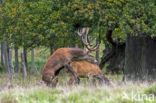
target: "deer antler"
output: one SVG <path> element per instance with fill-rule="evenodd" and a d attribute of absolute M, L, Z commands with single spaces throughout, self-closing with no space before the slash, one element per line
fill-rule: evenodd
<path fill-rule="evenodd" d="M 79 29 L 77 32 L 78 35 L 80 36 L 83 43 L 87 48 L 87 49 L 91 51 L 95 51 L 99 48 L 99 44 L 95 44 L 97 45 L 93 47 L 92 48 L 88 42 L 88 38 L 89 28 L 87 27 L 85 28 Z"/>

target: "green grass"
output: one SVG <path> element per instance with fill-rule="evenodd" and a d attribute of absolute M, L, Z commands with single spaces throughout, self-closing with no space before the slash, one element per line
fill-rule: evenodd
<path fill-rule="evenodd" d="M 146 89 L 145 92 L 147 94 L 154 94 L 156 97 L 156 85 L 152 85 L 151 87 Z"/>
<path fill-rule="evenodd" d="M 113 87 L 109 87 L 104 85 L 100 86 L 99 85 L 95 86 L 90 86 L 88 82 L 88 84 L 83 84 L 83 79 L 80 85 L 76 85 L 70 86 L 65 84 L 68 78 L 65 76 L 61 76 L 59 82 L 58 86 L 55 88 L 51 88 L 41 85 L 38 86 L 36 85 L 40 77 L 41 76 L 35 77 L 37 76 L 30 76 L 26 78 L 22 78 L 22 75 L 17 74 L 13 76 L 12 85 L 9 89 L 5 89 L 1 91 L 0 92 L 0 103 L 154 103 L 156 102 L 156 98 L 152 99 L 151 101 L 145 98 L 144 98 L 140 100 L 139 101 L 137 96 L 134 100 L 132 96 L 133 93 L 138 96 L 141 96 L 146 95 L 148 99 L 149 98 L 153 95 L 155 96 L 156 90 L 156 84 L 154 83 L 147 83 L 131 82 L 123 83 L 116 79 L 120 79 L 119 77 L 115 76 L 116 77 L 110 76 L 113 80 L 114 85 Z M 7 81 L 6 76 L 2 74 L 0 79 L 0 83 L 3 84 Z M 128 98 L 124 98 L 125 94 L 129 97 Z"/>
<path fill-rule="evenodd" d="M 48 49 L 42 48 L 38 50 L 35 50 L 35 68 L 37 69 L 31 69 L 31 54 L 29 50 L 28 55 L 28 62 L 29 68 L 28 73 L 28 77 L 24 78 L 22 74 L 18 73 L 13 75 L 13 78 L 11 82 L 11 86 L 0 91 L 0 103 L 155 103 L 156 101 L 156 83 L 138 82 L 130 82 L 124 83 L 121 81 L 123 76 L 121 75 L 112 75 L 110 74 L 106 76 L 113 80 L 114 86 L 112 87 L 108 87 L 104 85 L 100 86 L 99 85 L 95 86 L 90 86 L 88 79 L 81 79 L 81 81 L 80 85 L 75 85 L 71 86 L 67 85 L 67 80 L 68 82 L 69 78 L 65 72 L 65 70 L 61 70 L 59 78 L 59 82 L 56 88 L 51 88 L 41 85 L 37 85 L 41 77 L 40 73 L 42 68 L 47 60 L 50 54 Z M 0 87 L 8 81 L 8 76 L 2 72 L 5 72 L 4 67 L 0 66 Z M 100 52 L 100 57 L 102 56 L 102 52 L 103 48 Z M 20 66 L 20 70 L 22 70 L 21 65 Z M 133 95 L 137 97 L 133 98 Z M 105 71 L 106 67 L 103 70 Z M 151 97 L 154 95 L 154 98 Z M 20 61 L 20 57 L 19 55 L 19 59 Z M 126 95 L 127 97 L 124 96 Z"/>

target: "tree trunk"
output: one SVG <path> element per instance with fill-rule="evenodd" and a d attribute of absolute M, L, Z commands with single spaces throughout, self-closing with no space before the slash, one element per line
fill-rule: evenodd
<path fill-rule="evenodd" d="M 23 53 L 24 55 L 25 64 L 26 68 L 28 68 L 27 55 L 27 49 L 24 47 Z"/>
<path fill-rule="evenodd" d="M 50 47 L 50 57 L 54 51 L 54 48 L 53 41 L 52 39 L 49 45 Z"/>
<path fill-rule="evenodd" d="M 23 70 L 24 77 L 27 77 L 27 69 L 25 60 L 24 53 L 21 52 L 21 59 Z"/>
<path fill-rule="evenodd" d="M 111 50 L 109 46 L 108 48 L 106 47 L 104 51 L 103 49 L 103 55 L 101 59 L 100 65 L 99 65 L 101 69 L 102 69 L 107 61 L 109 61 L 109 59 L 113 57 L 115 53 L 116 42 L 115 41 L 114 42 L 112 38 L 113 30 L 108 30 L 106 34 L 107 41 L 111 44 L 112 47 Z M 108 46 L 110 45 L 105 45 Z"/>
<path fill-rule="evenodd" d="M 141 37 L 127 36 L 126 44 L 125 57 L 125 67 L 124 74 L 125 72 L 124 79 L 127 80 L 140 80 L 151 79 L 155 79 L 156 77 L 156 64 L 155 60 L 156 56 L 156 38 L 145 37 Z"/>
<path fill-rule="evenodd" d="M 4 65 L 8 73 L 10 73 L 9 63 L 9 59 L 8 46 L 7 42 L 4 42 L 4 46 L 3 44 L 4 48 L 4 53 L 3 51 L 4 57 L 4 63 L 5 61 Z"/>
<path fill-rule="evenodd" d="M 54 40 L 51 40 L 51 43 L 49 44 L 50 48 L 50 57 L 52 55 L 56 48 L 54 42 Z"/>
<path fill-rule="evenodd" d="M 5 62 L 4 64 L 4 43 L 2 41 L 1 46 L 1 63 L 4 67 Z"/>
<path fill-rule="evenodd" d="M 35 74 L 39 75 L 39 73 L 36 67 L 35 66 L 35 58 L 34 60 L 35 56 L 35 53 L 33 48 L 31 51 L 31 69 L 32 69 L 31 73 L 35 71 Z"/>
<path fill-rule="evenodd" d="M 110 59 L 113 58 L 114 55 L 115 55 L 115 49 L 114 48 L 111 48 L 111 49 L 109 48 L 109 49 L 105 49 L 105 50 L 103 50 L 103 56 L 102 55 L 101 62 L 100 62 L 100 65 L 99 65 L 101 69 L 105 66 L 106 63 L 108 62 Z M 109 49 L 110 49 L 110 50 Z"/>
<path fill-rule="evenodd" d="M 14 73 L 14 70 L 12 58 L 12 45 L 10 43 L 9 48 L 9 65 L 11 73 Z"/>
<path fill-rule="evenodd" d="M 101 59 L 100 66 L 101 70 L 105 65 L 106 64 L 108 64 L 107 68 L 107 72 L 116 73 L 120 73 L 120 71 L 122 72 L 124 67 L 124 63 L 125 59 L 124 61 L 125 53 L 125 43 L 121 43 L 120 40 L 121 39 L 115 40 L 113 40 L 112 36 L 113 30 L 108 30 L 106 34 L 107 41 L 110 43 L 106 45 L 105 50 L 103 50 L 103 55 Z"/>
<path fill-rule="evenodd" d="M 75 47 L 76 47 L 75 43 L 76 45 L 75 40 L 75 38 L 73 37 L 70 43 L 70 47 L 74 48 Z"/>
<path fill-rule="evenodd" d="M 15 72 L 18 72 L 19 70 L 19 66 L 18 53 L 18 48 L 19 47 L 15 46 Z"/>
<path fill-rule="evenodd" d="M 54 51 L 54 50 L 50 45 L 50 57 Z"/>
<path fill-rule="evenodd" d="M 35 69 L 34 56 L 34 49 L 32 49 L 31 52 L 31 69 Z"/>
<path fill-rule="evenodd" d="M 96 52 L 96 56 L 97 64 L 98 66 L 100 61 L 99 60 L 100 47 L 100 45 Z M 98 40 L 95 42 L 98 43 Z"/>
<path fill-rule="evenodd" d="M 109 73 L 118 74 L 123 73 L 124 68 L 125 56 L 125 45 L 118 45 L 114 48 L 113 52 L 114 50 L 114 53 L 112 57 L 107 61 L 108 66 L 106 68 L 106 72 Z"/>

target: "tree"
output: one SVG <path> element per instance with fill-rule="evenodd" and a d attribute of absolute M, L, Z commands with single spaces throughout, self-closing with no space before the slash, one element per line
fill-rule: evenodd
<path fill-rule="evenodd" d="M 92 45 L 103 42 L 105 46 L 101 60 L 99 60 L 101 69 L 107 64 L 108 64 L 107 68 L 109 69 L 113 68 L 117 70 L 116 68 L 123 68 L 126 63 L 125 75 L 133 74 L 135 72 L 139 74 L 144 75 L 144 73 L 137 72 L 135 68 L 138 68 L 139 66 L 133 66 L 134 71 L 132 74 L 128 71 L 132 70 L 129 65 L 134 65 L 135 62 L 142 65 L 140 70 L 146 71 L 145 67 L 151 68 L 147 62 L 148 57 L 144 53 L 147 48 L 148 47 L 141 44 L 151 45 L 154 43 L 153 39 L 156 33 L 155 30 L 156 25 L 154 21 L 155 21 L 155 0 L 92 0 L 70 0 L 66 1 L 58 0 L 6 0 L 8 1 L 0 5 L 0 30 L 0 39 L 2 42 L 6 42 L 8 46 L 11 44 L 16 47 L 16 65 L 18 61 L 17 58 L 17 48 L 22 48 L 26 50 L 31 50 L 38 46 L 42 46 L 50 48 L 50 55 L 56 49 L 62 47 L 83 47 L 80 39 L 75 32 L 79 29 L 85 27 L 89 27 L 91 31 L 90 31 L 88 39 Z M 138 49 L 137 43 L 140 43 L 141 49 Z M 135 56 L 135 55 L 141 53 L 145 56 Z M 99 58 L 98 51 L 96 56 L 98 61 Z M 141 58 L 142 58 L 141 62 L 136 61 Z M 127 61 L 135 61 L 131 64 Z M 146 52 L 148 56 L 149 51 L 151 50 L 147 50 Z M 139 39 L 135 40 L 136 37 L 139 37 Z M 147 46 L 150 48 L 154 48 L 151 46 Z M 144 37 L 147 39 L 140 39 Z M 130 52 L 131 49 L 134 49 L 134 50 Z M 146 40 L 149 43 L 145 43 Z M 126 52 L 124 51 L 126 47 Z M 1 52 L 4 54 L 4 51 Z M 132 53 L 134 53 L 134 57 Z M 147 58 L 144 60 L 142 59 Z M 5 60 L 2 61 L 5 62 Z"/>
<path fill-rule="evenodd" d="M 126 49 L 125 54 L 126 54 L 125 61 L 125 79 L 131 79 L 135 80 L 140 79 L 155 79 L 155 71 L 156 65 L 154 61 L 155 57 L 156 59 L 155 49 L 156 51 L 155 46 L 156 42 L 155 42 L 156 26 L 155 21 L 156 23 L 156 16 L 155 11 L 156 13 L 156 8 L 155 1 L 153 0 L 129 0 L 124 9 L 124 13 L 125 15 L 121 18 L 122 20 L 120 23 L 121 26 L 123 26 L 124 30 L 127 35 L 126 45 Z"/>
<path fill-rule="evenodd" d="M 15 51 L 15 72 L 18 72 L 19 70 L 19 66 L 18 53 L 19 55 L 18 51 L 18 47 L 15 45 L 14 49 Z"/>
<path fill-rule="evenodd" d="M 92 31 L 91 31 L 89 39 L 94 40 L 99 42 L 104 41 L 105 44 L 109 44 L 112 49 L 110 53 L 109 51 L 108 55 L 103 55 L 100 65 L 101 69 L 102 69 L 107 62 L 113 57 L 117 56 L 122 59 L 121 61 L 125 61 L 121 58 L 125 58 L 124 57 L 120 57 L 120 51 L 124 51 L 125 49 L 125 43 L 124 45 L 125 40 L 125 36 L 122 30 L 119 25 L 120 20 L 120 16 L 121 18 L 123 14 L 123 9 L 124 5 L 128 2 L 125 0 L 112 0 L 106 1 L 100 0 L 92 1 L 94 0 L 81 1 L 73 0 L 73 1 L 66 3 L 62 8 L 61 16 L 64 23 L 68 25 L 67 27 L 70 29 L 67 29 L 72 31 L 70 32 L 73 32 L 80 28 L 85 27 L 90 27 Z M 120 47 L 122 47 L 122 50 L 120 50 Z M 91 42 L 94 44 L 95 44 L 95 42 Z M 124 55 L 124 52 L 121 53 Z M 121 63 L 122 62 L 118 63 L 121 64 Z M 94 39 L 96 38 L 97 40 Z"/>

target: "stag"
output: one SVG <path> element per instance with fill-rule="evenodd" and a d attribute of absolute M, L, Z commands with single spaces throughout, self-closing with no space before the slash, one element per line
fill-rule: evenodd
<path fill-rule="evenodd" d="M 70 67 L 69 64 L 71 61 L 80 60 L 86 60 L 92 63 L 96 63 L 96 59 L 92 56 L 88 54 L 89 53 L 84 50 L 84 49 L 78 48 L 60 48 L 56 50 L 50 57 L 44 66 L 42 70 L 42 80 L 46 82 L 47 84 L 51 84 L 53 83 L 55 87 L 55 82 L 57 82 L 57 76 L 62 68 L 65 67 L 70 70 L 73 74 L 75 78 L 75 81 L 79 81 L 76 78 L 75 74 Z"/>
<path fill-rule="evenodd" d="M 77 77 L 76 76 L 75 72 L 73 70 L 70 66 L 69 63 L 73 61 L 78 61 L 85 60 L 91 63 L 96 64 L 97 62 L 95 58 L 94 58 L 88 50 L 95 51 L 99 46 L 100 45 L 96 45 L 96 46 L 92 48 L 86 40 L 85 42 L 87 34 L 86 36 L 82 36 L 82 39 L 85 45 L 88 49 L 89 50 L 80 49 L 82 48 L 60 48 L 55 51 L 50 57 L 44 66 L 42 70 L 42 80 L 48 85 L 52 86 L 56 86 L 56 84 L 58 80 L 58 75 L 61 69 L 65 67 L 71 72 L 74 77 L 74 79 L 76 82 L 77 83 L 79 82 Z M 87 33 L 88 31 L 88 29 L 83 30 L 81 31 Z M 80 33 L 79 31 L 78 33 Z"/>
<path fill-rule="evenodd" d="M 100 83 L 105 82 L 106 84 L 110 84 L 110 82 L 105 76 L 102 72 L 98 65 L 97 64 L 93 64 L 86 61 L 74 61 L 70 63 L 71 68 L 73 69 L 76 74 L 77 77 L 86 76 L 88 77 L 92 85 L 93 83 L 94 85 L 94 77 L 98 78 L 100 82 Z M 77 34 L 81 37 L 82 41 L 89 51 L 93 51 L 98 50 L 96 49 L 100 46 L 99 45 L 98 43 L 93 49 L 88 42 L 88 38 L 89 28 L 84 28 L 82 29 L 77 31 Z M 73 80 L 73 74 L 72 76 L 70 72 L 70 77 L 69 84 L 72 84 Z M 91 52 L 88 54 L 92 55 Z"/>

